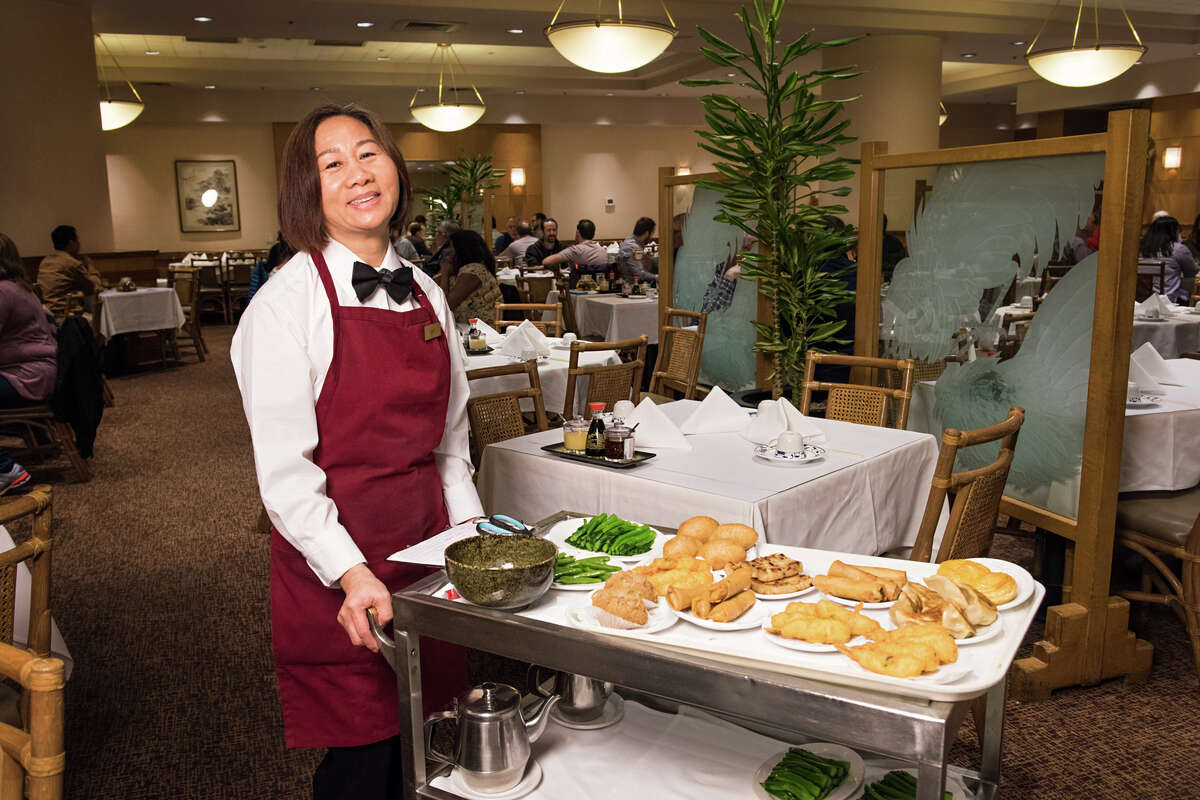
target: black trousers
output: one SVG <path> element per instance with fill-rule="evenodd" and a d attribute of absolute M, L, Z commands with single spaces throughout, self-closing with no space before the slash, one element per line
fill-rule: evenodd
<path fill-rule="evenodd" d="M 400 737 L 396 736 L 376 743 L 352 747 L 330 748 L 313 775 L 313 800 L 399 800 L 402 796 L 402 765 Z"/>

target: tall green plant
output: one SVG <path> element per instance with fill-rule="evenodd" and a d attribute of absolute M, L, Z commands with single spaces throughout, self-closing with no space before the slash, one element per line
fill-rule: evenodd
<path fill-rule="evenodd" d="M 853 230 L 830 227 L 829 217 L 847 212 L 843 205 L 810 206 L 822 196 L 845 197 L 851 189 L 836 185 L 852 177 L 854 160 L 834 155 L 837 147 L 856 141 L 844 132 L 850 121 L 839 117 L 846 101 L 817 97 L 815 87 L 861 74 L 843 69 L 819 69 L 800 75 L 791 65 L 812 52 L 847 44 L 855 39 L 814 41 L 807 33 L 787 45 L 778 44 L 780 21 L 787 0 L 753 0 L 751 15 L 744 7 L 737 15 L 747 39 L 743 50 L 700 27 L 699 32 L 708 45 L 700 51 L 712 63 L 741 75 L 732 80 L 683 80 L 685 86 L 737 86 L 757 92 L 765 109 L 762 114 L 721 93 L 702 96 L 708 130 L 698 131 L 702 147 L 719 159 L 713 166 L 726 180 L 697 180 L 697 185 L 721 193 L 716 221 L 736 226 L 758 242 L 758 251 L 743 252 L 742 278 L 755 281 L 774 306 L 772 321 L 752 323 L 759 337 L 754 350 L 768 354 L 773 361 L 773 394 L 799 397 L 807 350 L 846 343 L 838 336 L 846 322 L 837 319 L 837 307 L 855 299 L 846 282 L 848 269 L 829 266 L 857 242 Z"/>
<path fill-rule="evenodd" d="M 452 219 L 465 226 L 471 214 L 471 209 L 480 205 L 485 190 L 499 188 L 499 184 L 492 182 L 506 174 L 504 170 L 494 169 L 490 153 L 461 158 L 443 167 L 448 182 L 445 187 L 424 190 L 423 194 L 436 223 L 442 219 Z"/>

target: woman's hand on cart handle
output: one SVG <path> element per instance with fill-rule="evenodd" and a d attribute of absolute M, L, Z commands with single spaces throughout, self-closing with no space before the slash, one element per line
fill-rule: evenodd
<path fill-rule="evenodd" d="M 369 608 L 375 608 L 381 625 L 387 625 L 392 619 L 391 597 L 388 589 L 371 571 L 365 564 L 360 563 L 349 569 L 340 577 L 340 584 L 346 596 L 337 616 L 338 621 L 346 631 L 353 645 L 366 647 L 373 652 L 378 652 L 379 646 L 371 634 L 365 611 Z"/>

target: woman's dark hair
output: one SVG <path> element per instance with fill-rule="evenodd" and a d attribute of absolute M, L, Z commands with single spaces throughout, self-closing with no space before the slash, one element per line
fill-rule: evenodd
<path fill-rule="evenodd" d="M 14 241 L 5 234 L 0 233 L 0 281 L 10 280 L 33 294 L 34 290 L 27 277 L 23 262 Z"/>
<path fill-rule="evenodd" d="M 265 262 L 265 269 L 271 270 L 285 263 L 295 255 L 295 252 L 280 233 L 277 237 L 276 241 L 270 249 Z"/>
<path fill-rule="evenodd" d="M 1175 218 L 1168 216 L 1162 216 L 1152 221 L 1146 233 L 1142 238 L 1139 251 L 1140 256 L 1144 258 L 1152 258 L 1171 255 L 1180 231 L 1180 224 Z"/>
<path fill-rule="evenodd" d="M 453 268 L 452 274 L 457 275 L 461 267 L 473 263 L 482 263 L 493 275 L 495 271 L 495 260 L 493 255 L 478 232 L 468 229 L 455 231 L 449 238 L 449 242 L 454 251 Z"/>
<path fill-rule="evenodd" d="M 322 194 L 314 142 L 317 128 L 324 120 L 338 116 L 347 116 L 364 124 L 384 152 L 395 164 L 399 177 L 400 193 L 396 209 L 389 222 L 389 230 L 402 230 L 411 209 L 412 193 L 405 162 L 390 133 L 375 114 L 355 104 L 327 104 L 314 109 L 297 124 L 288 137 L 281 162 L 278 201 L 278 216 L 283 237 L 296 251 L 319 252 L 324 248 L 329 238 L 322 209 Z"/>

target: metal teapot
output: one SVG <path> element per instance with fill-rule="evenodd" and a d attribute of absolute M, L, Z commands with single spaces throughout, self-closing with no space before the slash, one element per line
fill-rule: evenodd
<path fill-rule="evenodd" d="M 497 793 L 513 788 L 522 780 L 530 754 L 530 744 L 538 739 L 545 729 L 550 710 L 561 698 L 557 694 L 538 701 L 523 715 L 520 705 L 521 695 L 514 687 L 487 681 L 454 701 L 454 709 L 431 715 L 425 722 L 426 752 L 431 759 L 455 765 L 464 784 L 473 791 Z M 455 718 L 459 724 L 452 757 L 438 752 L 431 745 L 437 722 Z"/>

